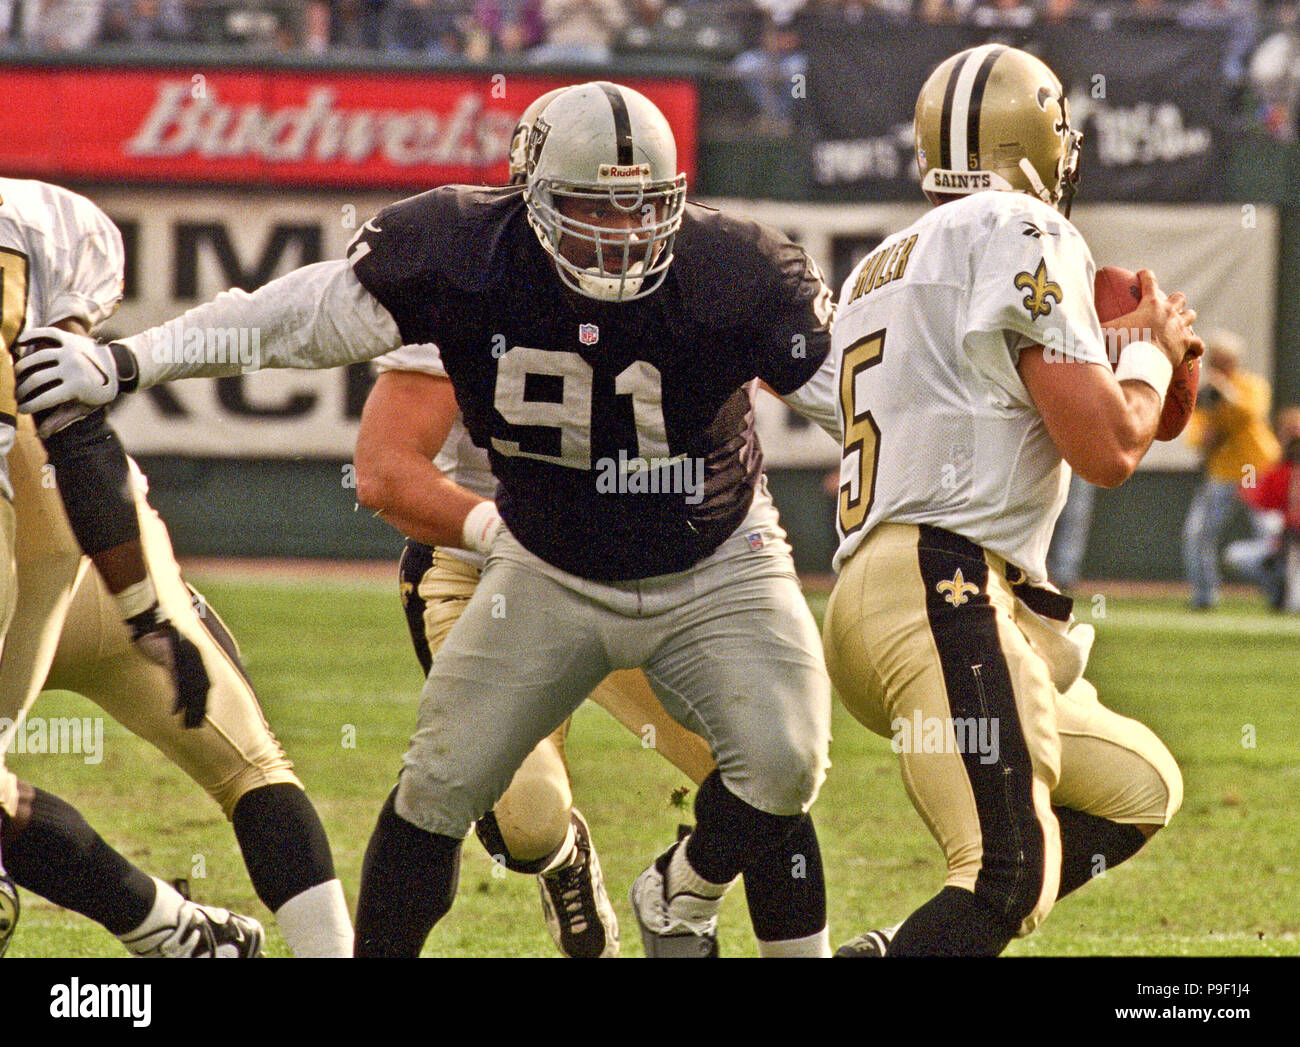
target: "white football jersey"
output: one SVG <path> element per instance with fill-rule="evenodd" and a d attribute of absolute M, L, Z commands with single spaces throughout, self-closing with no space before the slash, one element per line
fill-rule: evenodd
<path fill-rule="evenodd" d="M 490 500 L 495 498 L 498 482 L 491 470 L 488 452 L 472 441 L 458 412 L 445 441 L 432 462 L 449 479 L 473 493 Z M 403 347 L 373 359 L 376 372 L 399 371 L 412 371 L 443 378 L 447 377 L 437 345 L 404 345 Z M 487 558 L 483 554 L 455 547 L 443 547 L 447 554 L 481 568 Z"/>
<path fill-rule="evenodd" d="M 60 187 L 37 181 L 0 178 L 0 275 L 3 291 L 0 301 L 0 334 L 5 352 L 0 363 L 0 492 L 12 499 L 7 460 L 14 438 L 14 378 L 10 351 L 23 329 L 48 326 L 70 319 L 80 320 L 93 330 L 112 314 L 123 294 L 124 254 L 120 232 L 96 205 L 84 197 Z"/>
<path fill-rule="evenodd" d="M 839 407 L 845 433 L 837 523 L 841 541 L 834 561 L 837 571 L 877 523 L 931 524 L 961 535 L 1018 566 L 1037 582 L 1046 579 L 1045 559 L 1054 525 L 1065 499 L 1070 474 L 1016 370 L 1020 349 L 1038 343 L 1084 362 L 1108 362 L 1093 297 L 1094 262 L 1083 238 L 1068 220 L 1043 202 L 1022 193 L 987 191 L 938 206 L 903 232 L 890 236 L 850 274 L 841 291 L 833 334 L 833 351 L 839 365 Z"/>

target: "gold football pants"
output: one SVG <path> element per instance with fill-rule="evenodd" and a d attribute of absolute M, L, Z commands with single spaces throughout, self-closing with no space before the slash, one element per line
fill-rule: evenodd
<path fill-rule="evenodd" d="M 1059 827 L 1051 806 L 1064 806 L 1122 824 L 1165 826 L 1182 802 L 1182 780 L 1173 757 L 1150 729 L 1101 705 L 1094 687 L 1081 678 L 1061 694 L 1054 686 L 1048 666 L 1017 624 L 1017 603 L 1002 561 L 966 540 L 938 528 L 888 524 L 877 526 L 843 567 L 828 607 L 823 630 L 828 670 L 848 711 L 872 731 L 892 740 L 908 796 L 945 853 L 948 885 L 971 891 L 1027 933 L 1046 917 L 1057 895 L 1061 858 Z"/>
<path fill-rule="evenodd" d="M 251 789 L 275 783 L 299 783 L 284 752 L 268 726 L 252 688 L 242 672 L 235 643 L 214 610 L 182 580 L 165 525 L 146 501 L 143 478 L 133 469 L 136 505 L 146 561 L 163 609 L 180 633 L 197 645 L 211 681 L 206 719 L 199 728 L 185 729 L 180 715 L 174 713 L 170 675 L 138 652 L 101 577 L 76 545 L 42 447 L 27 416 L 22 417 L 11 461 L 17 516 L 18 605 L 0 663 L 0 718 L 18 720 L 42 690 L 64 689 L 82 694 L 124 726 L 159 749 L 210 794 L 228 818 L 242 795 Z"/>

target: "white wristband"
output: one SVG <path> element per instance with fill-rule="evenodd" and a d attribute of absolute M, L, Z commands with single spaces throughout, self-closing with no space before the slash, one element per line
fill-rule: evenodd
<path fill-rule="evenodd" d="M 503 521 L 493 501 L 483 501 L 474 506 L 465 519 L 462 531 L 462 543 L 465 549 L 484 554 L 489 552 Z"/>
<path fill-rule="evenodd" d="M 122 620 L 128 620 L 156 605 L 159 601 L 152 579 L 147 577 L 141 581 L 133 584 L 114 595 Z M 160 619 L 167 617 L 160 612 Z"/>
<path fill-rule="evenodd" d="M 1136 380 L 1148 384 L 1159 393 L 1162 408 L 1173 375 L 1173 367 L 1166 355 L 1157 347 L 1149 342 L 1135 341 L 1129 343 L 1121 353 L 1115 372 L 1116 381 Z"/>

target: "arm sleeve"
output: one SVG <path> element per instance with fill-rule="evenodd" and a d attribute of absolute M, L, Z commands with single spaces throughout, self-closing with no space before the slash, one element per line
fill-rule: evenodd
<path fill-rule="evenodd" d="M 70 525 L 79 545 L 86 554 L 93 557 L 104 551 L 140 536 L 138 518 L 133 498 L 126 455 L 117 435 L 107 423 L 105 409 L 99 408 L 42 439 Z"/>
<path fill-rule="evenodd" d="M 250 293 L 232 289 L 168 322 L 121 341 L 134 351 L 139 364 L 141 388 L 180 378 L 228 376 L 266 368 L 320 369 L 363 361 L 400 347 L 403 341 L 391 314 L 361 285 L 348 262 L 342 259 L 307 265 Z"/>
<path fill-rule="evenodd" d="M 60 239 L 66 240 L 67 250 L 59 258 L 61 272 L 51 273 L 49 283 L 53 293 L 47 308 L 47 316 L 51 323 L 72 319 L 82 322 L 92 331 L 110 317 L 123 297 L 125 257 L 121 234 L 115 225 L 95 204 L 83 197 L 68 193 L 68 210 L 64 218 L 70 227 Z"/>
<path fill-rule="evenodd" d="M 755 374 L 783 397 L 801 388 L 822 370 L 830 350 L 830 328 L 833 311 L 833 295 L 815 262 L 797 245 L 786 242 L 777 261 L 779 277 L 770 294 L 775 306 L 759 312 L 746 336 L 753 346 L 753 369 Z"/>
<path fill-rule="evenodd" d="M 833 350 L 827 353 L 822 365 L 806 383 L 780 398 L 790 407 L 819 426 L 839 444 L 843 444 L 843 425 L 839 414 L 837 381 L 839 357 Z"/>
<path fill-rule="evenodd" d="M 1016 369 L 1021 348 L 1038 344 L 1064 361 L 1109 365 L 1094 299 L 1095 264 L 1085 241 L 1071 223 L 1045 206 L 1034 207 L 1031 198 L 1004 193 L 1011 205 L 996 212 L 983 236 L 973 246 L 971 279 L 964 342 L 971 365 L 986 379 L 1015 399 L 1028 403 L 1028 395 Z M 1001 332 L 1002 339 L 970 337 Z"/>
<path fill-rule="evenodd" d="M 405 345 L 396 350 L 375 358 L 372 362 L 375 372 L 380 374 L 392 371 L 401 371 L 416 372 L 435 377 L 446 378 L 447 374 L 438 347 L 430 342 L 417 345 Z"/>

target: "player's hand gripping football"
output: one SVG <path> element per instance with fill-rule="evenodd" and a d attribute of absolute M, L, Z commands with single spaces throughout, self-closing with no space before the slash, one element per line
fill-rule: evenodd
<path fill-rule="evenodd" d="M 1176 370 L 1183 362 L 1185 357 L 1201 357 L 1206 346 L 1191 328 L 1198 314 L 1188 306 L 1186 298 L 1180 291 L 1168 296 L 1161 290 L 1152 271 L 1144 268 L 1137 273 L 1142 298 L 1132 312 L 1108 322 L 1105 326 L 1131 331 L 1133 339 L 1148 340 L 1161 349 Z"/>
<path fill-rule="evenodd" d="M 172 678 L 175 694 L 173 712 L 183 714 L 185 728 L 198 728 L 205 719 L 210 682 L 199 651 L 195 644 L 181 635 L 172 622 L 164 618 L 157 603 L 147 610 L 127 620 L 135 645 L 144 656 L 167 671 Z"/>
<path fill-rule="evenodd" d="M 32 328 L 16 345 L 20 358 L 15 362 L 16 394 L 20 410 L 25 413 L 41 412 L 70 401 L 96 406 L 107 404 L 116 398 L 120 391 L 133 389 L 138 373 L 135 359 L 123 345 L 104 345 L 87 336 L 55 328 Z"/>

